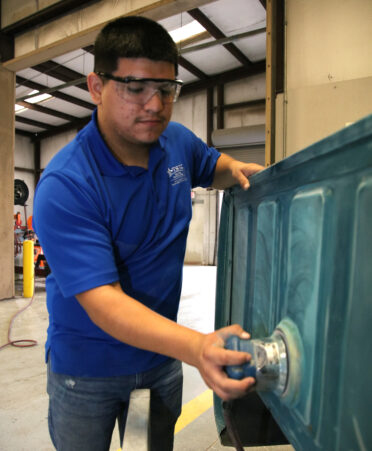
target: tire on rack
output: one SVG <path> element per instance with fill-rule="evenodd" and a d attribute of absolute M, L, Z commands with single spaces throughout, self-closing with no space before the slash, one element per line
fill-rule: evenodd
<path fill-rule="evenodd" d="M 29 196 L 29 192 L 28 188 L 26 184 L 23 180 L 18 179 L 14 179 L 14 205 L 19 205 L 24 206 Z"/>

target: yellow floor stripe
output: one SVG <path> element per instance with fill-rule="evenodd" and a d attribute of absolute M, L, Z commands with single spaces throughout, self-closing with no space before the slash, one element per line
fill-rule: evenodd
<path fill-rule="evenodd" d="M 176 434 L 185 427 L 206 411 L 213 406 L 213 394 L 212 390 L 208 389 L 184 405 L 183 405 L 181 414 L 176 424 L 175 429 L 175 434 Z"/>
<path fill-rule="evenodd" d="M 181 414 L 175 426 L 175 434 L 176 434 L 213 406 L 213 394 L 212 390 L 208 389 L 184 405 L 183 404 Z M 117 451 L 122 451 L 120 447 Z"/>

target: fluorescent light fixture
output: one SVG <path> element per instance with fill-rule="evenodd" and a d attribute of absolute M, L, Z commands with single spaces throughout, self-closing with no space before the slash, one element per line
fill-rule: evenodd
<path fill-rule="evenodd" d="M 15 111 L 16 113 L 18 112 L 22 112 L 20 111 L 26 110 L 26 108 L 20 105 L 16 104 L 15 105 Z"/>
<path fill-rule="evenodd" d="M 194 20 L 188 24 L 179 28 L 169 32 L 173 40 L 177 43 L 202 33 L 206 31 L 205 29 L 198 21 Z"/>
<path fill-rule="evenodd" d="M 32 97 L 26 100 L 29 103 L 33 103 L 31 104 L 38 103 L 39 103 L 52 97 L 50 94 L 41 94 L 38 96 Z M 30 92 L 30 95 L 35 94 L 39 91 L 36 90 L 32 90 L 34 91 Z"/>
<path fill-rule="evenodd" d="M 34 104 L 42 102 L 53 97 L 49 94 L 40 94 L 40 95 L 32 97 L 24 101 L 30 103 Z M 27 107 L 21 105 L 15 104 L 15 113 L 19 113 L 23 111 L 27 110 Z M 34 90 L 29 93 L 29 95 L 36 94 L 40 91 Z"/>

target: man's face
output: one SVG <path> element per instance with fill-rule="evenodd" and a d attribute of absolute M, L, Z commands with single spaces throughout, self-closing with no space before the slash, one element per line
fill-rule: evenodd
<path fill-rule="evenodd" d="M 157 140 L 168 124 L 172 113 L 173 104 L 163 102 L 159 93 L 155 93 L 145 104 L 132 103 L 121 96 L 122 85 L 118 81 L 108 80 L 103 84 L 101 79 L 101 93 L 93 99 L 98 106 L 98 122 L 101 131 L 108 142 L 112 139 L 124 146 L 129 143 L 148 146 Z M 123 77 L 175 79 L 175 69 L 172 63 L 161 61 L 154 61 L 144 58 L 119 58 L 117 70 L 111 75 Z"/>

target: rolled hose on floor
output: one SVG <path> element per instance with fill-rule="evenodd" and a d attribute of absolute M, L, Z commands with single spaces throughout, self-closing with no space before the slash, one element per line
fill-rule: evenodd
<path fill-rule="evenodd" d="M 13 325 L 14 322 L 17 316 L 28 308 L 30 307 L 33 302 L 34 298 L 34 296 L 33 295 L 29 303 L 24 307 L 15 313 L 12 317 L 9 324 L 8 331 L 8 342 L 0 347 L 0 351 L 6 347 L 12 345 L 10 346 L 19 347 L 30 347 L 35 346 L 37 345 L 37 341 L 32 339 L 27 339 L 11 340 L 11 333 Z"/>

